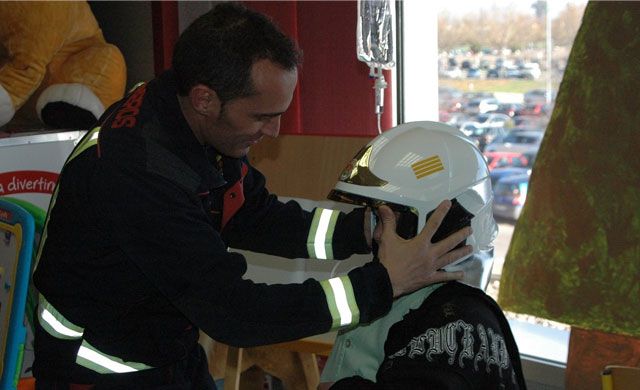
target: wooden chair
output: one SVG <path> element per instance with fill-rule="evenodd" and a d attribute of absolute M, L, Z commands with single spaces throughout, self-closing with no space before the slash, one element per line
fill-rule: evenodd
<path fill-rule="evenodd" d="M 224 378 L 224 390 L 255 389 L 263 389 L 264 373 L 267 373 L 281 380 L 285 388 L 294 390 L 303 389 L 316 390 L 319 384 L 319 370 L 317 362 L 317 356 L 328 356 L 331 351 L 335 337 L 335 333 L 331 333 L 304 339 L 259 347 L 245 348 L 236 348 L 214 341 L 203 335 L 200 340 L 209 356 L 209 368 L 212 375 L 215 379 Z M 257 367 L 258 371 L 247 371 L 253 367 Z"/>
<path fill-rule="evenodd" d="M 601 376 L 602 380 L 602 390 L 636 390 L 640 389 L 640 368 L 636 367 L 613 365 L 607 365 L 603 371 Z"/>
<path fill-rule="evenodd" d="M 572 326 L 571 331 L 565 376 L 565 390 L 602 390 L 602 379 L 601 374 L 604 367 L 614 365 L 619 366 L 638 367 L 640 360 L 640 338 L 593 330 L 589 330 Z M 640 386 L 636 386 L 633 390 L 639 390 Z"/>

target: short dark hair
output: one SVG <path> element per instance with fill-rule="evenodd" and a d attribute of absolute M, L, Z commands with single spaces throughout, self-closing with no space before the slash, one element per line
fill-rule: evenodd
<path fill-rule="evenodd" d="M 300 53 L 295 43 L 280 30 L 270 19 L 237 3 L 226 2 L 218 5 L 210 11 L 202 15 L 186 28 L 179 38 L 174 49 L 172 65 L 177 81 L 178 93 L 184 96 L 188 94 L 191 88 L 198 84 L 204 84 L 217 92 L 219 98 L 223 103 L 235 98 L 250 95 L 255 93 L 251 78 L 251 67 L 258 60 L 267 59 L 289 70 L 296 69 L 300 60 Z"/>

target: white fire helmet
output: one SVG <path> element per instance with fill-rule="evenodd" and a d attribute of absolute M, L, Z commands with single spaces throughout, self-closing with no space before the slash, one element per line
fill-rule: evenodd
<path fill-rule="evenodd" d="M 353 204 L 376 207 L 381 204 L 388 204 L 393 209 L 404 208 L 418 217 L 412 236 L 423 228 L 429 214 L 445 199 L 456 200 L 463 208 L 454 219 L 453 207 L 434 238 L 443 233 L 440 239 L 460 228 L 459 216 L 467 215 L 471 218 L 472 235 L 465 242 L 473 247 L 473 254 L 446 267 L 446 271 L 465 270 L 465 278 L 471 264 L 464 264 L 469 257 L 485 259 L 477 281 L 469 283 L 485 289 L 492 263 L 493 241 L 497 234 L 497 227 L 492 212 L 492 191 L 488 168 L 485 159 L 473 141 L 456 128 L 437 122 L 422 121 L 406 123 L 385 131 L 364 146 L 342 172 L 339 180 L 329 195 L 330 199 Z"/>

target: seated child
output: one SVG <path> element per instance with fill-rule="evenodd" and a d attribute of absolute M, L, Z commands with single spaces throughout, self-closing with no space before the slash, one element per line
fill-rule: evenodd
<path fill-rule="evenodd" d="M 472 226 L 473 233 L 466 242 L 473 247 L 473 254 L 447 267 L 444 271 L 464 271 L 463 281 L 432 285 L 396 299 L 388 315 L 369 323 L 340 332 L 321 376 L 321 389 L 520 389 L 526 388 L 522 372 L 518 350 L 506 318 L 494 300 L 484 293 L 490 275 L 493 258 L 493 241 L 498 231 L 492 213 L 492 194 L 488 168 L 480 152 L 472 141 L 457 129 L 436 122 L 416 122 L 400 125 L 381 134 L 364 147 L 342 173 L 329 199 L 375 208 L 384 203 L 396 211 L 398 236 L 409 239 L 422 229 L 436 205 L 444 198 L 452 199 L 452 207 L 431 240 L 436 243 L 464 226 Z"/>

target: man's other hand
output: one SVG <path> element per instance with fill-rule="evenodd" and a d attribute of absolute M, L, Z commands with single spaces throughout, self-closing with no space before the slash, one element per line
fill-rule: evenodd
<path fill-rule="evenodd" d="M 452 249 L 471 234 L 471 227 L 466 227 L 435 243 L 431 243 L 431 239 L 441 224 L 451 205 L 450 200 L 444 200 L 435 210 L 422 230 L 417 236 L 409 240 L 403 239 L 396 234 L 396 217 L 391 209 L 385 205 L 378 208 L 378 214 L 382 222 L 382 232 L 379 238 L 374 234 L 379 246 L 378 255 L 380 261 L 387 269 L 393 289 L 393 296 L 397 297 L 434 283 L 462 279 L 463 272 L 446 272 L 441 270 L 447 265 L 471 253 L 473 248 L 469 245 L 453 250 Z"/>

